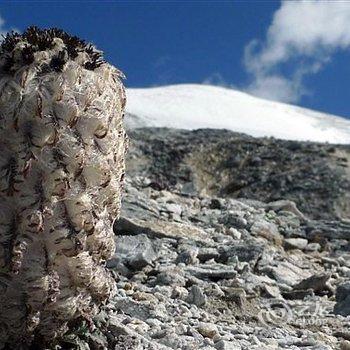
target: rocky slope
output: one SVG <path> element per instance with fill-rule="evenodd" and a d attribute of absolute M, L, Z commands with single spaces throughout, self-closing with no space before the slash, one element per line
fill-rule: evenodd
<path fill-rule="evenodd" d="M 132 141 L 130 150 L 122 214 L 120 219 L 114 226 L 117 247 L 115 257 L 107 264 L 117 281 L 118 291 L 96 318 L 83 320 L 80 324 L 72 325 L 71 332 L 56 349 L 174 349 L 233 350 L 242 349 L 271 350 L 275 349 L 302 350 L 350 349 L 350 252 L 349 187 L 349 147 L 259 139 L 224 131 L 207 130 L 187 131 L 160 129 L 143 129 L 129 132 Z"/>
<path fill-rule="evenodd" d="M 283 199 L 293 200 L 304 214 L 312 218 L 332 219 L 337 218 L 350 218 L 350 145 L 335 145 L 305 142 L 279 140 L 271 138 L 256 138 L 223 130 L 202 129 L 194 131 L 158 128 L 146 128 L 129 131 L 132 142 L 129 156 L 128 169 L 129 176 L 141 175 L 148 177 L 151 181 L 149 185 L 155 188 L 204 195 L 237 198 L 247 198 L 268 202 Z"/>

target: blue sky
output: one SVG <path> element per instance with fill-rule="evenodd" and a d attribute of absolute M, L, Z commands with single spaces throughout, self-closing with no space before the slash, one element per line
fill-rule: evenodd
<path fill-rule="evenodd" d="M 1 28 L 2 32 L 15 27 L 21 31 L 33 24 L 43 27 L 60 27 L 93 43 L 105 53 L 105 57 L 127 75 L 126 86 L 131 87 L 142 87 L 180 83 L 208 83 L 234 87 L 263 97 L 287 102 L 343 116 L 350 117 L 350 27 L 350 3 L 342 2 L 311 1 L 291 2 L 269 1 L 99 1 L 1 1 L 0 14 L 3 21 Z M 336 18 L 336 26 L 332 24 Z"/>

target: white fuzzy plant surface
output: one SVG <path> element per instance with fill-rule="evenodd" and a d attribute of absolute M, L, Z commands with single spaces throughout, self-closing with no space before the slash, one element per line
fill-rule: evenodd
<path fill-rule="evenodd" d="M 115 252 L 112 224 L 119 214 L 121 202 L 121 193 L 125 168 L 124 159 L 127 146 L 127 137 L 123 127 L 125 96 L 121 72 L 103 60 L 101 53 L 89 44 L 58 29 L 42 30 L 31 26 L 23 34 L 9 33 L 2 43 L 0 51 L 0 348 L 18 348 L 28 346 L 34 341 L 43 346 L 62 336 L 68 329 L 69 323 L 80 318 L 89 318 L 95 313 L 101 303 L 113 294 L 115 286 L 114 281 L 104 266 L 106 260 Z"/>

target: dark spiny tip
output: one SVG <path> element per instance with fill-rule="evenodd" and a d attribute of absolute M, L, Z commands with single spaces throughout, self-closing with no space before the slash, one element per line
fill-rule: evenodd
<path fill-rule="evenodd" d="M 78 56 L 79 52 L 84 52 L 88 54 L 89 59 L 84 65 L 85 69 L 93 70 L 95 69 L 105 62 L 102 53 L 94 48 L 91 44 L 84 41 L 76 36 L 73 36 L 62 30 L 57 28 L 41 29 L 36 26 L 30 26 L 22 34 L 12 31 L 3 36 L 2 34 L 3 40 L 0 46 L 0 58 L 3 58 L 0 66 L 0 70 L 4 71 L 8 73 L 13 73 L 15 63 L 14 50 L 18 42 L 22 41 L 26 44 L 22 50 L 21 54 L 22 60 L 21 64 L 30 65 L 34 60 L 34 52 L 49 50 L 53 48 L 55 38 L 60 38 L 63 42 L 65 46 L 64 51 L 60 51 L 57 55 L 53 57 L 49 65 L 50 68 L 55 71 L 61 71 L 64 65 L 69 59 L 73 60 Z"/>

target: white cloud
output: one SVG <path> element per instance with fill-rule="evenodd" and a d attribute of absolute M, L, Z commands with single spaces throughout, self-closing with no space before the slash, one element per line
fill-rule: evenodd
<path fill-rule="evenodd" d="M 296 102 L 304 95 L 309 92 L 303 87 L 303 76 L 310 74 L 315 74 L 326 64 L 337 50 L 344 50 L 350 48 L 350 2 L 344 1 L 302 0 L 298 1 L 283 1 L 279 9 L 275 12 L 264 41 L 253 40 L 245 47 L 244 62 L 247 71 L 253 75 L 253 80 L 246 90 L 252 93 L 266 98 L 289 102 Z M 297 67 L 288 77 L 283 75 L 280 71 L 284 63 L 293 62 Z"/>
<path fill-rule="evenodd" d="M 296 102 L 302 94 L 300 92 L 301 88 L 300 81 L 290 80 L 279 75 L 257 75 L 253 83 L 249 86 L 248 90 L 253 95 L 268 99 L 287 102 Z"/>

